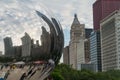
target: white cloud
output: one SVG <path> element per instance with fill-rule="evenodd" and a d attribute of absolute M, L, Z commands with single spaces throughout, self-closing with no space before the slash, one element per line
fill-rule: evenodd
<path fill-rule="evenodd" d="M 74 13 L 77 13 L 79 20 L 81 23 L 87 24 L 86 26 L 87 28 L 91 28 L 93 27 L 92 12 L 92 5 L 94 1 L 95 3 L 95 0 L 68 0 L 70 1 L 66 0 L 62 1 L 64 0 L 52 0 L 48 1 L 50 0 L 43 1 L 45 0 L 40 0 L 40 1 L 53 11 L 55 14 L 55 15 L 59 15 L 61 16 L 57 16 L 60 21 L 64 30 L 65 29 L 67 28 L 70 29 L 70 26 L 73 20 Z"/>

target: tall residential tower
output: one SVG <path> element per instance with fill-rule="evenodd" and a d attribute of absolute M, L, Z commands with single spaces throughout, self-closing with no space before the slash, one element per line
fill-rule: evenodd
<path fill-rule="evenodd" d="M 5 56 L 10 57 L 14 56 L 13 47 L 13 45 L 11 37 L 5 37 L 4 40 L 4 46 Z"/>

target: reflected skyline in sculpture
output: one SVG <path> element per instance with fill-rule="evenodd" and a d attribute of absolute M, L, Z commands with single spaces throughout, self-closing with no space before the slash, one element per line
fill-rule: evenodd
<path fill-rule="evenodd" d="M 4 53 L 5 51 L 5 56 L 10 57 L 15 57 L 13 58 L 20 57 L 24 57 L 31 56 L 31 53 L 34 51 L 33 48 L 37 48 L 41 47 L 39 43 L 40 40 L 36 40 L 36 43 L 35 43 L 33 38 L 31 38 L 27 32 L 25 32 L 23 37 L 21 37 L 21 39 L 22 45 L 17 46 L 13 46 L 12 38 L 10 37 L 5 37 L 4 40 L 4 48 L 5 46 L 4 51 L 5 49 Z M 16 48 L 18 48 L 18 47 L 22 49 L 19 49 L 20 51 L 17 51 Z M 18 52 L 19 54 L 19 55 L 18 57 L 16 53 Z"/>
<path fill-rule="evenodd" d="M 0 14 L 0 26 L 1 24 L 0 31 L 0 52 L 2 52 L 5 54 L 1 57 L 0 58 L 4 60 L 0 61 L 0 66 L 1 70 L 5 71 L 6 75 L 9 71 L 10 75 L 7 78 L 6 80 L 19 80 L 22 75 L 26 77 L 27 79 L 32 80 L 43 80 L 47 77 L 48 77 L 50 73 L 59 62 L 60 59 L 62 54 L 62 50 L 64 45 L 64 37 L 62 29 L 60 23 L 52 16 L 47 15 L 43 10 L 40 10 L 33 7 L 32 8 L 28 6 L 24 5 L 24 8 L 23 6 L 19 8 L 16 6 L 4 8 L 6 9 L 0 11 L 3 14 Z M 29 9 L 26 11 L 22 9 L 24 9 Z M 17 77 L 13 78 L 15 74 Z M 16 72 L 17 70 L 18 72 L 17 76 L 16 73 Z M 31 69 L 33 71 L 30 73 Z M 5 66 L 4 68 L 2 67 Z M 11 71 L 14 70 L 13 72 Z"/>

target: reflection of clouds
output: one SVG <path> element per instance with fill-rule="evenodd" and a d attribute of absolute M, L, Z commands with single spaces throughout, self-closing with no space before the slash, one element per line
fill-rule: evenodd
<path fill-rule="evenodd" d="M 21 39 L 21 37 L 23 37 L 25 32 L 27 32 L 30 36 L 32 38 L 35 40 L 39 40 L 39 42 L 41 42 L 40 39 L 40 35 L 42 34 L 41 27 L 44 25 L 48 32 L 50 31 L 48 25 L 36 14 L 35 10 L 34 5 L 36 3 L 29 3 L 33 0 L 25 1 L 27 0 L 10 0 L 12 1 L 4 0 L 0 0 L 1 5 L 0 6 L 1 7 L 0 12 L 0 46 L 1 44 L 0 49 L 0 51 L 4 49 L 4 44 L 3 39 L 8 36 L 12 38 L 13 46 L 18 46 L 22 44 Z M 42 12 L 47 13 L 42 9 L 44 8 L 38 7 L 40 5 L 35 5 L 35 7 L 42 11 Z"/>
<path fill-rule="evenodd" d="M 0 35 L 0 43 L 2 41 L 2 37 Z"/>

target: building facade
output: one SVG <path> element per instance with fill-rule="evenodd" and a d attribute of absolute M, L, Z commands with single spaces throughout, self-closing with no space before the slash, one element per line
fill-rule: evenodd
<path fill-rule="evenodd" d="M 70 64 L 70 66 L 71 64 L 73 68 L 77 69 L 78 64 L 83 63 L 85 62 L 84 47 L 85 32 L 84 26 L 86 26 L 84 24 L 80 24 L 80 22 L 79 22 L 76 14 L 75 14 L 73 22 L 71 26 L 70 35 L 69 51 Z"/>
<path fill-rule="evenodd" d="M 102 67 L 101 58 L 101 47 L 100 36 L 100 32 L 98 31 L 93 31 L 90 36 L 90 62 L 93 64 L 95 64 L 97 69 L 95 70 L 99 71 L 102 71 Z"/>
<path fill-rule="evenodd" d="M 22 57 L 22 50 L 21 46 L 13 46 L 14 50 L 15 58 L 19 58 Z"/>
<path fill-rule="evenodd" d="M 5 56 L 9 57 L 13 57 L 14 56 L 14 52 L 13 45 L 11 37 L 5 37 L 4 40 L 4 48 Z"/>
<path fill-rule="evenodd" d="M 104 71 L 114 69 L 120 69 L 120 11 L 115 11 L 108 16 L 102 20 L 100 26 L 101 24 L 101 51 L 102 57 L 101 55 L 102 59 L 102 70 Z"/>
<path fill-rule="evenodd" d="M 85 57 L 85 63 L 89 63 L 90 61 L 90 33 L 91 33 L 93 29 L 87 28 L 85 30 L 85 38 L 84 43 L 85 55 L 84 53 Z"/>
<path fill-rule="evenodd" d="M 94 64 L 89 63 L 87 64 L 79 64 L 78 70 L 80 70 L 84 69 L 89 70 L 95 72 L 97 72 L 96 65 Z"/>
<path fill-rule="evenodd" d="M 69 46 L 66 46 L 63 50 L 63 63 L 69 65 Z"/>
<path fill-rule="evenodd" d="M 22 57 L 29 57 L 31 54 L 31 38 L 30 37 L 26 32 L 25 35 L 21 38 L 22 42 Z"/>
<path fill-rule="evenodd" d="M 34 43 L 34 39 L 32 39 L 31 42 L 31 56 L 33 60 L 43 59 L 43 56 L 47 55 L 43 53 L 43 50 L 41 45 L 40 47 L 39 40 L 36 40 L 36 43 Z"/>
<path fill-rule="evenodd" d="M 93 5 L 93 23 L 94 27 L 93 25 L 95 31 L 100 31 L 100 21 L 110 14 L 114 11 L 120 9 L 120 0 L 96 0 L 96 1 Z M 100 39 L 101 38 L 96 36 L 96 39 L 99 39 L 100 42 Z M 99 46 L 101 46 L 101 44 L 99 44 L 99 42 L 96 44 Z M 100 47 L 95 48 L 97 49 Z M 100 50 L 100 52 L 101 52 L 101 51 Z"/>
<path fill-rule="evenodd" d="M 120 8 L 120 0 L 97 0 L 93 5 L 93 18 L 94 30 L 99 30 L 100 28 L 100 21 L 110 14 L 111 13 L 116 10 L 119 10 Z"/>
<path fill-rule="evenodd" d="M 42 31 L 41 40 L 40 38 L 41 42 L 42 49 L 44 54 L 48 55 L 50 52 L 50 48 L 51 44 L 53 45 L 51 42 L 50 44 L 51 40 L 50 42 L 50 36 L 49 31 L 48 33 L 46 29 L 43 25 L 41 29 L 42 29 Z M 46 46 L 47 45 L 49 46 Z"/>

